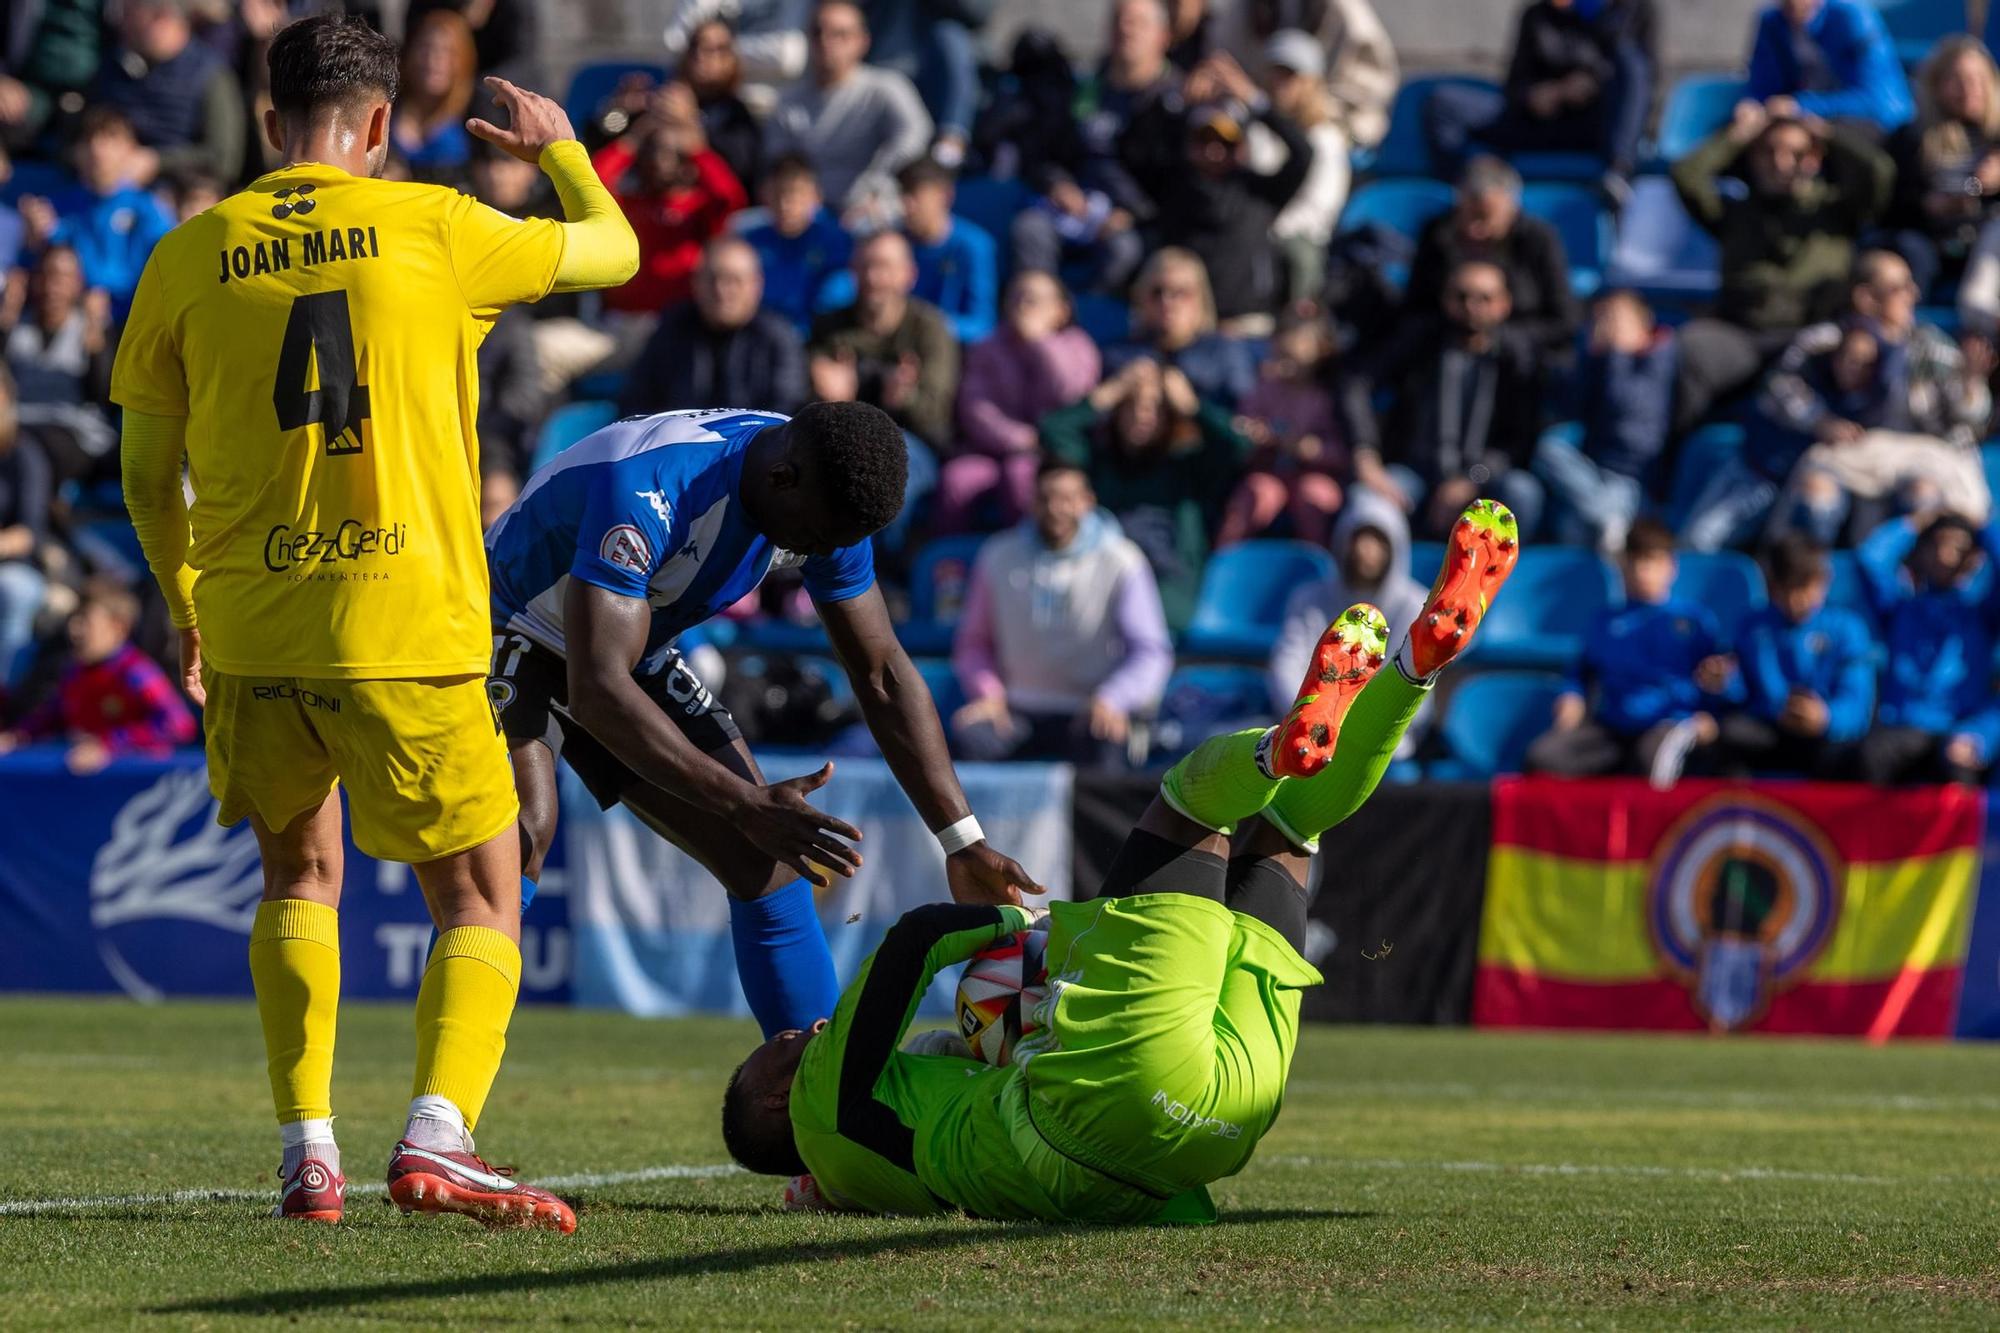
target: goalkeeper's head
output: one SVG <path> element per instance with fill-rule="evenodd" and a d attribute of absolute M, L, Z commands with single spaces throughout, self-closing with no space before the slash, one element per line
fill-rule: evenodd
<path fill-rule="evenodd" d="M 797 1149 L 790 1116 L 790 1103 L 795 1074 L 809 1044 L 827 1025 L 823 1018 L 808 1030 L 792 1029 L 777 1033 L 752 1052 L 733 1074 L 726 1089 L 722 1111 L 722 1129 L 725 1145 L 733 1158 L 748 1170 L 766 1175 L 797 1176 L 808 1171 Z"/>
<path fill-rule="evenodd" d="M 810 403 L 784 425 L 761 432 L 752 442 L 742 471 L 741 498 L 758 531 L 782 549 L 799 555 L 822 556 L 860 544 L 888 525 L 901 512 L 908 475 L 908 449 L 902 430 L 889 415 L 873 405 L 848 401 Z"/>

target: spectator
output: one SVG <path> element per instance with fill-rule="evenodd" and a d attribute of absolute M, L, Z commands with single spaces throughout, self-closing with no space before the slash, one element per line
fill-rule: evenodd
<path fill-rule="evenodd" d="M 1891 647 L 1882 675 L 1875 724 L 1860 743 L 1857 776 L 1876 785 L 1946 781 L 1978 783 L 1992 767 L 2000 737 L 2000 711 L 1994 693 L 1994 560 L 2000 541 L 1991 529 L 1979 529 L 1960 515 L 1944 511 L 1883 524 L 1858 549 L 1858 565 L 1881 631 L 1879 641 Z"/>
<path fill-rule="evenodd" d="M 1313 36 L 1292 28 L 1273 35 L 1265 51 L 1265 89 L 1275 112 L 1296 124 L 1312 146 L 1311 168 L 1298 191 L 1273 220 L 1272 229 L 1284 262 L 1287 301 L 1296 302 L 1314 299 L 1323 286 L 1326 250 L 1347 197 L 1351 180 L 1350 141 L 1335 117 L 1323 78 L 1325 54 Z M 1255 170 L 1268 174 L 1277 168 L 1285 152 L 1283 142 L 1263 124 L 1253 122 L 1249 128 L 1249 162 Z"/>
<path fill-rule="evenodd" d="M 1138 359 L 1150 359 L 1181 370 L 1202 400 L 1232 410 L 1255 386 L 1258 374 L 1256 357 L 1250 343 L 1218 333 L 1215 300 L 1205 264 L 1192 251 L 1168 246 L 1151 255 L 1134 286 L 1131 341 L 1112 349 L 1106 360 L 1114 373 Z"/>
<path fill-rule="evenodd" d="M 188 168 L 173 173 L 168 182 L 168 194 L 176 224 L 187 221 L 219 203 L 227 194 L 219 177 L 202 168 Z"/>
<path fill-rule="evenodd" d="M 1775 120 L 1803 116 L 1841 123 L 1858 134 L 1878 140 L 1910 119 L 1915 111 L 1896 48 L 1874 6 L 1861 0 L 1780 0 L 1760 13 L 1755 29 L 1746 90 L 1748 99 L 1762 103 Z"/>
<path fill-rule="evenodd" d="M 160 172 L 200 165 L 226 179 L 236 179 L 245 162 L 246 126 L 242 91 L 226 63 L 209 48 L 193 43 L 188 0 L 125 0 L 118 21 L 119 46 L 107 57 L 98 82 L 96 100 L 125 114 L 146 151 L 133 155 L 134 184 L 149 185 Z"/>
<path fill-rule="evenodd" d="M 756 251 L 741 238 L 724 236 L 708 243 L 693 277 L 693 302 L 667 310 L 629 374 L 619 398 L 620 411 L 630 415 L 743 403 L 791 414 L 807 400 L 807 381 L 803 343 L 788 321 L 776 312 L 760 308 L 764 288 Z"/>
<path fill-rule="evenodd" d="M 1077 145 L 1076 105 L 1078 92 L 1078 76 L 1056 36 L 1043 29 L 1028 27 L 1017 35 L 1006 65 L 974 127 L 969 167 L 992 179 L 1046 182 Z"/>
<path fill-rule="evenodd" d="M 480 387 L 476 427 L 483 463 L 503 464 L 517 479 L 530 473 L 537 438 L 550 406 L 539 354 L 534 317 L 524 308 L 511 307 L 502 311 L 477 349 L 476 364 Z"/>
<path fill-rule="evenodd" d="M 1236 428 L 1257 447 L 1248 464 L 1248 471 L 1229 501 L 1216 542 L 1218 548 L 1274 532 L 1282 522 L 1294 538 L 1325 546 L 1343 497 L 1341 481 L 1348 469 L 1347 451 L 1336 419 L 1334 398 L 1325 386 L 1334 351 L 1333 328 L 1323 317 L 1293 319 L 1278 328 L 1257 385 L 1240 403 Z"/>
<path fill-rule="evenodd" d="M 1543 489 L 1530 470 L 1540 425 L 1541 375 L 1534 355 L 1521 340 L 1500 336 L 1511 307 L 1506 275 L 1496 263 L 1474 260 L 1458 264 L 1443 292 L 1443 316 L 1407 320 L 1389 344 L 1358 360 L 1342 386 L 1341 422 L 1354 454 L 1354 479 L 1420 516 L 1414 525 L 1420 533 L 1443 535 L 1470 501 L 1482 495 L 1499 499 L 1514 511 L 1524 537 L 1534 531 L 1543 505 Z M 1386 425 L 1378 422 L 1372 401 L 1379 386 L 1394 391 Z"/>
<path fill-rule="evenodd" d="M 665 46 L 670 58 L 679 60 L 691 53 L 698 31 L 711 22 L 727 23 L 735 34 L 734 46 L 746 81 L 759 85 L 780 85 L 801 77 L 807 66 L 807 24 L 810 12 L 807 0 L 674 0 L 665 31 Z"/>
<path fill-rule="evenodd" d="M 19 211 L 11 203 L 0 203 L 0 274 L 14 269 L 20 261 L 27 237 L 25 224 Z M 14 168 L 5 147 L 0 145 L 0 186 L 4 186 L 12 177 Z M 0 75 L 0 88 L 4 88 L 4 75 Z"/>
<path fill-rule="evenodd" d="M 1410 538 L 1407 520 L 1401 508 L 1376 492 L 1356 490 L 1334 524 L 1330 545 L 1337 562 L 1336 572 L 1324 580 L 1296 589 L 1288 600 L 1281 629 L 1269 660 L 1267 682 L 1274 709 L 1281 701 L 1288 710 L 1311 663 L 1313 652 L 1326 627 L 1346 608 L 1360 601 L 1377 605 L 1388 621 L 1390 643 L 1399 643 L 1420 612 L 1427 595 L 1426 587 L 1410 576 Z M 1420 734 L 1406 736 L 1397 754 L 1407 758 L 1420 742 Z"/>
<path fill-rule="evenodd" d="M 1656 786 L 1667 787 L 1677 780 L 1691 751 L 1711 746 L 1719 733 L 1715 713 L 1731 685 L 1731 670 L 1715 620 L 1705 606 L 1672 597 L 1677 567 L 1672 533 L 1655 520 L 1641 518 L 1630 527 L 1621 568 L 1627 604 L 1605 613 L 1586 639 L 1582 660 L 1554 705 L 1554 727 L 1529 745 L 1526 770 L 1575 777 L 1627 773 L 1649 774 Z"/>
<path fill-rule="evenodd" d="M 234 73 L 243 96 L 247 143 L 241 178 L 253 179 L 280 166 L 281 156 L 262 131 L 264 112 L 272 108 L 268 59 L 269 49 L 278 31 L 291 22 L 288 0 L 241 0 L 237 17 L 241 36 Z"/>
<path fill-rule="evenodd" d="M 1522 180 L 1516 170 L 1497 158 L 1479 157 L 1468 163 L 1457 181 L 1454 208 L 1432 220 L 1421 233 L 1406 288 L 1405 309 L 1421 317 L 1439 309 L 1448 278 L 1459 265 L 1472 259 L 1496 263 L 1506 275 L 1512 306 L 1507 327 L 1509 336 L 1523 339 L 1531 349 L 1555 362 L 1567 362 L 1582 316 L 1570 284 L 1569 267 L 1560 237 L 1550 224 L 1521 213 Z"/>
<path fill-rule="evenodd" d="M 1677 350 L 1672 331 L 1657 324 L 1652 310 L 1636 292 L 1617 288 L 1600 295 L 1594 303 L 1588 350 L 1578 375 L 1580 440 L 1577 444 L 1556 433 L 1545 434 L 1537 444 L 1532 468 L 1548 492 L 1553 536 L 1565 544 L 1590 545 L 1609 555 L 1623 550 L 1625 534 L 1643 506 L 1666 445 L 1671 421 Z"/>
<path fill-rule="evenodd" d="M 1922 292 L 1962 273 L 1984 222 L 1995 215 L 1994 201 L 2000 198 L 2000 75 L 1984 46 L 1975 38 L 1964 35 L 1943 39 L 1923 64 L 1918 116 L 1891 135 L 1887 148 L 1896 165 L 1896 190 L 1886 225 L 1893 230 L 1889 244 L 1906 259 Z"/>
<path fill-rule="evenodd" d="M 857 0 L 817 0 L 808 30 L 808 73 L 782 91 L 766 127 L 767 145 L 773 152 L 803 152 L 815 165 L 825 192 L 849 226 L 885 223 L 893 214 L 896 170 L 923 155 L 931 139 L 932 122 L 915 90 L 903 75 L 863 63 L 871 39 Z"/>
<path fill-rule="evenodd" d="M 21 432 L 12 378 L 0 373 L 0 687 L 14 683 L 25 665 L 24 652 L 32 644 L 34 622 L 46 600 L 48 588 L 40 560 L 46 540 L 54 487 L 51 464 L 35 440 Z"/>
<path fill-rule="evenodd" d="M 1223 503 L 1250 449 L 1247 441 L 1233 429 L 1227 409 L 1199 398 L 1184 373 L 1148 359 L 1137 359 L 1074 406 L 1051 413 L 1041 423 L 1043 445 L 1050 454 L 1087 471 L 1099 499 L 1146 554 L 1157 579 L 1169 624 L 1182 629 L 1190 618 Z"/>
<path fill-rule="evenodd" d="M 1171 42 L 1167 56 L 1177 67 L 1190 70 L 1207 60 L 1216 50 L 1216 26 L 1209 12 L 1208 0 L 1165 0 L 1169 16 Z"/>
<path fill-rule="evenodd" d="M 0 74 L 0 134 L 10 148 L 26 148 L 50 128 L 67 96 L 80 104 L 84 93 L 95 83 L 101 66 L 104 32 L 102 0 L 58 0 L 33 8 L 9 6 L 8 32 L 0 50 L 6 67 Z"/>
<path fill-rule="evenodd" d="M 1820 121 L 1773 115 L 1748 100 L 1737 107 L 1733 121 L 1671 168 L 1676 189 L 1693 219 L 1716 236 L 1720 249 L 1719 297 L 1711 315 L 1692 320 L 1679 331 L 1681 359 L 1677 379 L 1676 434 L 1698 425 L 1718 403 L 1748 387 L 1802 326 L 1837 310 L 1853 263 L 1856 239 L 1885 208 L 1893 187 L 1894 165 L 1876 148 Z M 1723 178 L 1741 169 L 1748 183 L 1747 195 L 1724 187 Z"/>
<path fill-rule="evenodd" d="M 1842 320 L 1810 326 L 1787 349 L 1767 382 L 1743 462 L 1720 470 L 1696 498 L 1686 525 L 1687 540 L 1695 549 L 1712 550 L 1747 540 L 1774 510 L 1779 527 L 1799 527 L 1823 544 L 1833 544 L 1852 515 L 1859 530 L 1871 528 L 1898 499 L 1913 507 L 1932 507 L 1947 499 L 1977 521 L 1984 521 L 1990 500 L 1974 443 L 1990 411 L 1985 373 L 1969 373 L 1958 346 L 1942 331 L 1916 322 L 1917 289 L 1902 258 L 1891 251 L 1870 251 L 1858 262 L 1850 314 Z"/>
<path fill-rule="evenodd" d="M 1226 25 L 1220 44 L 1247 64 L 1264 52 L 1276 33 L 1290 29 L 1307 31 L 1326 55 L 1324 80 L 1335 122 L 1354 146 L 1373 147 L 1387 131 L 1390 108 L 1401 82 L 1396 55 L 1387 32 L 1368 0 L 1252 0 L 1225 8 L 1218 16 Z"/>
<path fill-rule="evenodd" d="M 599 176 L 607 183 L 639 238 L 641 262 L 637 277 L 605 295 L 606 309 L 649 316 L 687 299 L 703 245 L 722 232 L 730 215 L 748 203 L 743 189 L 722 159 L 708 147 L 698 119 L 653 114 L 642 117 L 629 134 L 601 148 L 591 160 Z"/>
<path fill-rule="evenodd" d="M 0 733 L 0 755 L 23 745 L 60 737 L 70 742 L 65 762 L 72 773 L 89 774 L 124 755 L 163 755 L 196 739 L 196 726 L 188 707 L 163 670 L 130 640 L 141 609 L 136 595 L 117 582 L 100 578 L 89 585 L 67 625 L 72 657 L 63 671 L 54 696 L 29 713 L 13 731 Z"/>
<path fill-rule="evenodd" d="M 1030 181 L 1041 197 L 1015 217 L 1010 234 L 1016 268 L 1060 272 L 1073 260 L 1085 268 L 1084 283 L 1094 291 L 1121 292 L 1145 256 L 1145 244 L 1135 227 L 1153 214 L 1150 190 L 1169 167 L 1180 139 L 1178 74 L 1166 57 L 1172 34 L 1164 0 L 1115 0 L 1104 62 L 1078 92 L 1075 130 Z"/>
<path fill-rule="evenodd" d="M 50 245 L 30 277 L 17 271 L 9 281 L 4 312 L 5 356 L 22 404 L 109 405 L 111 306 L 104 291 L 85 289 L 81 263 L 74 249 L 66 245 Z"/>
<path fill-rule="evenodd" d="M 1037 477 L 1033 519 L 985 542 L 972 568 L 952 648 L 954 669 L 969 701 L 951 717 L 953 740 L 969 758 L 1066 760 L 1093 768 L 1128 767 L 1135 721 L 1156 710 L 1174 664 L 1157 583 L 1142 551 L 1100 512 L 1084 468 L 1050 459 Z"/>
<path fill-rule="evenodd" d="M 942 466 L 936 522 L 941 533 L 1009 526 L 1029 512 L 1036 490 L 1039 441 L 1037 423 L 1048 413 L 1074 404 L 1099 382 L 1100 353 L 1087 332 L 1075 325 L 1070 297 L 1053 275 L 1031 270 L 1017 275 L 1009 286 L 1002 328 L 968 350 L 957 405 L 959 453 Z"/>
<path fill-rule="evenodd" d="M 695 27 L 679 67 L 680 82 L 691 92 L 699 119 L 709 144 L 730 167 L 737 180 L 746 186 L 762 178 L 763 128 L 742 97 L 743 65 L 730 24 L 719 19 L 711 19 Z"/>
<path fill-rule="evenodd" d="M 917 272 L 908 241 L 899 232 L 884 230 L 859 243 L 853 257 L 856 297 L 852 304 L 816 318 L 809 343 L 809 384 L 812 397 L 832 401 L 865 401 L 883 409 L 904 428 L 911 464 L 904 510 L 883 534 L 884 545 L 891 551 L 901 550 L 938 478 L 937 456 L 948 448 L 959 375 L 959 349 L 941 312 L 913 295 Z"/>
<path fill-rule="evenodd" d="M 1532 0 L 1522 10 L 1502 92 L 1467 86 L 1444 86 L 1433 92 L 1424 110 L 1433 153 L 1446 165 L 1460 161 L 1471 143 L 1496 152 L 1559 151 L 1590 154 L 1602 159 L 1617 189 L 1635 172 L 1638 148 L 1659 70 L 1653 0 Z"/>
<path fill-rule="evenodd" d="M 942 310 L 954 335 L 961 343 L 972 344 L 988 336 L 995 328 L 999 265 L 993 240 L 982 228 L 953 214 L 954 184 L 952 172 L 928 158 L 909 163 L 898 173 L 904 230 L 917 264 L 917 296 Z"/>
<path fill-rule="evenodd" d="M 981 91 L 979 33 L 995 10 L 998 0 L 867 0 L 867 22 L 874 36 L 872 51 L 875 65 L 900 73 L 914 84 L 938 130 L 935 151 L 940 164 L 955 170 L 963 161 Z"/>
<path fill-rule="evenodd" d="M 461 185 L 468 182 L 472 143 L 464 123 L 475 92 L 477 58 L 472 28 L 463 15 L 453 9 L 430 9 L 412 28 L 403 53 L 400 94 L 395 103 L 391 132 L 392 148 L 409 164 L 414 178 L 425 182 Z"/>
<path fill-rule="evenodd" d="M 744 240 L 757 251 L 764 277 L 765 305 L 785 315 L 801 333 L 810 327 L 830 280 L 848 271 L 854 241 L 825 203 L 811 160 L 797 154 L 785 154 L 773 160 L 762 186 L 766 219 L 741 231 Z"/>
<path fill-rule="evenodd" d="M 1160 235 L 1167 244 L 1186 248 L 1201 258 L 1211 277 L 1218 317 L 1227 328 L 1232 322 L 1244 322 L 1243 334 L 1269 332 L 1271 315 L 1288 289 L 1279 271 L 1272 225 L 1309 176 L 1315 153 L 1299 126 L 1277 111 L 1270 100 L 1229 56 L 1220 53 L 1191 73 L 1186 84 L 1188 99 L 1197 104 L 1185 121 L 1183 168 L 1166 175 L 1155 191 Z M 1279 140 L 1286 152 L 1282 163 L 1270 174 L 1259 173 L 1245 163 L 1245 132 L 1252 118 Z"/>
<path fill-rule="evenodd" d="M 29 196 L 20 204 L 31 251 L 38 252 L 51 243 L 72 245 L 81 260 L 88 285 L 106 290 L 112 297 L 115 316 L 121 320 L 153 245 L 174 225 L 174 220 L 157 198 L 138 183 L 152 155 L 138 143 L 127 116 L 112 107 L 93 107 L 84 114 L 79 127 L 75 156 L 81 187 L 51 200 Z"/>
<path fill-rule="evenodd" d="M 1875 695 L 1874 647 L 1868 625 L 1853 611 L 1824 605 L 1832 576 L 1825 548 L 1796 533 L 1774 542 L 1765 559 L 1769 606 L 1753 613 L 1739 632 L 1736 654 L 1745 696 L 1742 708 L 1720 719 L 1719 770 L 1732 777 L 1779 771 L 1817 778 L 1847 777 L 1853 745 L 1868 728 Z"/>
<path fill-rule="evenodd" d="M 482 74 L 511 73 L 516 81 L 539 87 L 536 70 L 542 54 L 540 7 L 535 0 L 411 0 L 404 17 L 405 32 L 415 32 L 432 11 L 443 9 L 461 14 L 471 26 L 476 51 L 477 71 Z"/>

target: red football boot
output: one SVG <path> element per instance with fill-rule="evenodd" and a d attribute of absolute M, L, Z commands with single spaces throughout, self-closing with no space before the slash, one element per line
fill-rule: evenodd
<path fill-rule="evenodd" d="M 1280 725 L 1270 751 L 1269 766 L 1276 776 L 1306 778 L 1319 773 L 1333 757 L 1342 720 L 1355 698 L 1385 661 L 1388 626 L 1381 610 L 1365 602 L 1349 608 L 1330 625 L 1320 639 L 1291 711 Z"/>
<path fill-rule="evenodd" d="M 305 1157 L 288 1177 L 281 1171 L 281 1199 L 271 1215 L 278 1218 L 334 1224 L 342 1220 L 344 1209 L 345 1178 L 318 1158 Z"/>
<path fill-rule="evenodd" d="M 1488 498 L 1474 501 L 1459 517 L 1447 538 L 1443 563 L 1426 604 L 1409 630 L 1410 668 L 1420 680 L 1427 680 L 1466 648 L 1497 593 L 1519 558 L 1520 545 L 1516 520 L 1506 507 Z"/>
<path fill-rule="evenodd" d="M 469 1149 L 462 1151 L 438 1151 L 398 1142 L 392 1153 L 387 1174 L 389 1197 L 403 1212 L 456 1213 L 471 1217 L 490 1227 L 515 1226 L 545 1228 L 568 1234 L 577 1229 L 574 1211 L 553 1193 L 517 1182 L 495 1170 Z"/>

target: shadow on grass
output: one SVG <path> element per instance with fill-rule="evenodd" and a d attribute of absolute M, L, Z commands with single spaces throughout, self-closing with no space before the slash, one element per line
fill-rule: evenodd
<path fill-rule="evenodd" d="M 417 1301 L 538 1291 L 559 1292 L 616 1283 L 684 1280 L 834 1259 L 855 1259 L 913 1251 L 945 1251 L 989 1242 L 1011 1232 L 1043 1237 L 1109 1235 L 1155 1230 L 1151 1227 L 1074 1224 L 961 1224 L 834 1242 L 821 1241 L 736 1247 L 641 1261 L 593 1265 L 554 1272 L 478 1273 L 460 1277 L 315 1288 L 309 1287 L 188 1300 L 148 1308 L 150 1314 L 267 1315 L 327 1311 L 409 1300 Z M 1359 1220 L 1373 1213 L 1302 1208 L 1298 1209 L 1248 1209 L 1224 1214 L 1220 1225 L 1247 1225 L 1261 1222 Z M 771 1210 L 689 1205 L 642 1205 L 659 1211 L 704 1215 L 741 1216 Z"/>

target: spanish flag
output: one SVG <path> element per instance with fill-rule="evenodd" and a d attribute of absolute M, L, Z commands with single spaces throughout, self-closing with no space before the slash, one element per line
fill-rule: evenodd
<path fill-rule="evenodd" d="M 1492 849 L 1474 985 L 1473 1022 L 1485 1026 L 1750 1031 L 1887 1037 L 1949 1035 L 1960 986 L 1978 877 L 1983 804 L 1979 793 L 1957 787 L 1895 790 L 1829 784 L 1685 782 L 1667 793 L 1638 782 L 1519 778 L 1495 783 Z"/>

